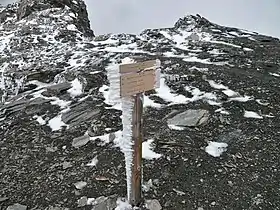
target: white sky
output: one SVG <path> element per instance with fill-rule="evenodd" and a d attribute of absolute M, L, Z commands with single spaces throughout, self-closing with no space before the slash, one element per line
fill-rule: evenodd
<path fill-rule="evenodd" d="M 264 34 L 274 36 L 280 38 L 280 0 L 140 0 L 85 0 L 88 7 L 88 11 L 92 29 L 93 29 L 96 35 L 108 33 L 138 33 L 147 28 L 172 27 L 177 20 L 181 17 L 188 14 L 197 14 L 197 13 L 215 23 L 222 25 L 231 26 L 258 32 Z M 17 0 L 0 0 L 0 4 L 3 4 L 15 2 Z"/>
<path fill-rule="evenodd" d="M 86 4 L 87 4 L 92 28 L 96 34 L 113 33 L 139 33 L 146 28 L 171 27 L 181 17 L 188 14 L 195 14 L 197 13 L 211 21 L 221 25 L 231 26 L 258 32 L 263 34 L 280 37 L 280 0 L 140 0 L 85 0 Z"/>

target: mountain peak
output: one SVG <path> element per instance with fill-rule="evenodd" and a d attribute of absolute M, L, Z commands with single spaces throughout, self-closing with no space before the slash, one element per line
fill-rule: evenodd
<path fill-rule="evenodd" d="M 194 15 L 186 15 L 180 18 L 179 19 L 175 24 L 175 28 L 179 28 L 186 29 L 190 28 L 206 26 L 207 25 L 211 25 L 212 23 L 210 21 L 203 17 L 198 14 Z"/>
<path fill-rule="evenodd" d="M 1 12 L 1 18 L 1 22 L 5 22 L 6 18 L 2 18 L 3 17 L 11 17 L 10 13 L 15 13 L 18 21 L 25 19 L 35 19 L 37 13 L 49 10 L 60 9 L 67 9 L 69 12 L 75 14 L 71 21 L 77 28 L 80 31 L 86 36 L 94 36 L 93 32 L 90 28 L 90 22 L 88 18 L 88 15 L 85 3 L 81 0 L 21 0 L 15 4 L 12 8 L 17 11 L 8 10 L 9 6 Z M 9 13 L 8 15 L 4 13 Z"/>

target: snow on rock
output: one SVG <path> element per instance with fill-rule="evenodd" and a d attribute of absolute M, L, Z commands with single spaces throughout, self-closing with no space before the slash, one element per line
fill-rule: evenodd
<path fill-rule="evenodd" d="M 61 118 L 62 116 L 61 114 L 55 117 L 50 120 L 49 120 L 48 124 L 52 130 L 52 131 L 56 131 L 60 130 L 63 126 L 67 126 L 62 120 Z"/>
<path fill-rule="evenodd" d="M 202 99 L 213 100 L 217 100 L 217 98 L 215 94 L 214 93 L 201 91 L 201 90 L 195 87 L 187 86 L 186 85 L 185 90 L 189 92 L 193 95 L 192 98 L 188 98 L 188 101 L 191 102 L 197 101 Z"/>
<path fill-rule="evenodd" d="M 209 144 L 208 145 L 205 149 L 206 152 L 210 155 L 214 157 L 219 157 L 223 152 L 227 151 L 228 144 L 226 143 L 220 142 L 216 142 L 211 141 L 207 143 Z"/>
<path fill-rule="evenodd" d="M 163 155 L 155 153 L 152 149 L 152 145 L 150 144 L 152 144 L 154 140 L 152 139 L 149 140 L 142 143 L 142 158 L 151 160 L 152 159 L 157 159 L 161 157 Z"/>
<path fill-rule="evenodd" d="M 185 127 L 173 125 L 172 124 L 168 124 L 168 127 L 172 130 L 185 130 Z"/>
<path fill-rule="evenodd" d="M 80 79 L 75 78 L 77 79 L 75 79 L 71 82 L 72 86 L 72 88 L 68 89 L 67 92 L 70 93 L 71 96 L 74 97 L 81 95 L 83 92 L 83 84 L 78 80 Z"/>
<path fill-rule="evenodd" d="M 130 195 L 131 177 L 132 166 L 133 156 L 133 150 L 132 145 L 133 147 L 132 136 L 132 116 L 134 104 L 134 100 L 129 97 L 125 97 L 123 98 L 122 99 L 122 122 L 123 126 L 122 137 L 119 141 L 119 146 L 124 154 L 125 158 L 126 171 L 127 181 L 127 192 L 128 196 Z M 128 199 L 130 199 L 129 196 Z"/>
<path fill-rule="evenodd" d="M 165 80 L 165 78 L 161 78 L 160 85 L 160 89 L 159 87 L 156 91 L 158 96 L 166 101 L 173 103 L 171 104 L 175 104 L 186 103 L 188 100 L 188 98 L 183 95 L 180 95 L 172 93 L 171 92 L 170 88 L 166 85 Z"/>
<path fill-rule="evenodd" d="M 238 94 L 238 93 L 232 90 L 228 89 L 227 89 L 223 91 L 224 94 L 230 97 L 237 96 Z"/>
<path fill-rule="evenodd" d="M 223 108 L 220 108 L 214 111 L 217 112 L 218 112 L 222 114 L 229 115 L 230 113 L 222 107 Z"/>
<path fill-rule="evenodd" d="M 245 118 L 253 118 L 258 119 L 262 119 L 264 118 L 255 112 L 251 111 L 249 111 L 245 110 L 244 115 Z"/>
<path fill-rule="evenodd" d="M 127 202 L 129 201 L 123 201 L 123 200 L 119 198 L 117 201 L 117 207 L 113 210 L 132 210 L 132 206 Z"/>
<path fill-rule="evenodd" d="M 147 96 L 144 95 L 144 100 L 143 107 L 150 107 L 157 108 L 161 108 L 162 105 L 158 103 L 156 103 Z"/>
<path fill-rule="evenodd" d="M 67 26 L 67 30 L 73 30 L 73 31 L 77 30 L 76 26 L 73 24 L 71 24 Z"/>
<path fill-rule="evenodd" d="M 85 165 L 87 166 L 96 166 L 98 162 L 97 156 L 95 156 L 90 162 Z"/>
<path fill-rule="evenodd" d="M 46 122 L 42 117 L 42 116 L 35 115 L 33 118 L 36 119 L 37 122 L 41 125 L 45 125 L 46 123 Z"/>
<path fill-rule="evenodd" d="M 274 73 L 269 72 L 269 74 L 276 77 L 280 77 L 280 74 Z"/>
<path fill-rule="evenodd" d="M 209 82 L 210 86 L 216 89 L 227 89 L 229 88 L 223 85 L 224 84 L 219 84 L 212 80 L 207 81 Z"/>

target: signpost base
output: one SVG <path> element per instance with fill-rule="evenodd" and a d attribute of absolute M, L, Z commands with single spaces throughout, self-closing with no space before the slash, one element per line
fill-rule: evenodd
<path fill-rule="evenodd" d="M 130 204 L 134 206 L 138 206 L 141 204 L 142 200 L 141 182 L 142 174 L 142 142 L 143 138 L 142 129 L 143 123 L 142 125 L 143 99 L 143 93 L 139 93 L 135 95 L 137 96 L 133 96 L 134 100 L 134 108 L 132 120 L 132 135 L 134 144 L 133 149 L 134 150 L 133 155 L 132 176 L 132 184 L 131 189 Z"/>

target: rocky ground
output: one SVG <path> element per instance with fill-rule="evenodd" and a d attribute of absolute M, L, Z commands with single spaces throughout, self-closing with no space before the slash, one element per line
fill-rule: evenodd
<path fill-rule="evenodd" d="M 17 3 L 0 8 L 0 159 L 0 209 L 17 209 L 13 205 L 18 203 L 18 209 L 105 209 L 105 205 L 115 209 L 117 198 L 126 196 L 126 182 L 124 157 L 118 145 L 122 125 L 121 118 L 122 112 L 116 104 L 111 104 L 108 99 L 108 71 L 114 69 L 118 70 L 118 65 L 128 57 L 137 61 L 161 59 L 161 88 L 144 93 L 144 124 L 145 148 L 143 152 L 144 196 L 146 200 L 156 199 L 165 210 L 190 209 L 204 210 L 213 209 L 279 209 L 280 203 L 279 151 L 280 73 L 280 43 L 278 39 L 239 29 L 219 26 L 198 15 L 182 17 L 173 27 L 168 28 L 144 30 L 140 35 L 114 34 L 95 36 L 89 25 L 85 4 L 80 0 L 56 0 L 48 1 L 22 0 Z"/>

